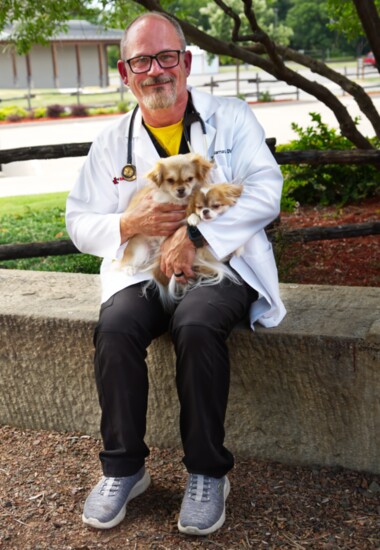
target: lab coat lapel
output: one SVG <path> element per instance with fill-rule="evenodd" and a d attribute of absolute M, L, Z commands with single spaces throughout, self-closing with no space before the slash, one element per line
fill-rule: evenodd
<path fill-rule="evenodd" d="M 213 150 L 213 145 L 216 134 L 215 128 L 208 123 L 208 121 L 216 111 L 218 103 L 212 95 L 199 92 L 196 88 L 189 87 L 189 89 L 195 109 L 200 115 L 204 122 L 206 130 L 207 151 L 205 151 L 205 138 L 202 129 L 202 125 L 199 123 L 193 123 L 191 127 L 191 144 L 194 151 L 209 158 L 211 157 L 209 152 Z"/>
<path fill-rule="evenodd" d="M 194 122 L 191 126 L 191 144 L 193 151 L 207 158 L 209 157 L 209 151 L 213 142 L 215 138 L 216 130 L 205 122 L 206 132 L 206 136 L 204 136 L 200 122 Z M 206 137 L 207 148 L 207 152 L 205 149 L 205 139 Z"/>
<path fill-rule="evenodd" d="M 132 154 L 133 160 L 136 166 L 138 177 L 144 176 L 160 158 L 158 153 L 154 145 L 142 123 L 140 110 L 137 114 L 134 125 L 133 132 Z"/>

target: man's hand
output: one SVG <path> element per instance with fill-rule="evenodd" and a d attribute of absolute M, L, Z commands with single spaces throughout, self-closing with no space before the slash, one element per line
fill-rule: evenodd
<path fill-rule="evenodd" d="M 186 206 L 163 203 L 158 203 L 153 200 L 152 193 L 142 198 L 141 200 L 132 211 L 123 213 L 120 222 L 121 243 L 125 242 L 136 234 L 140 234 L 150 236 L 162 236 L 166 237 L 172 235 L 181 225 L 185 217 Z"/>
<path fill-rule="evenodd" d="M 170 237 L 165 240 L 161 247 L 161 270 L 169 279 L 173 274 L 176 275 L 176 281 L 182 283 L 186 283 L 188 279 L 194 278 L 195 275 L 192 269 L 196 250 L 193 244 L 187 236 L 186 227 L 182 226 Z"/>

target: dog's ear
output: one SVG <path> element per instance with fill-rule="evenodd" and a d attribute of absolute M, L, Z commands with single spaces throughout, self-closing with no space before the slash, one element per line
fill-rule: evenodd
<path fill-rule="evenodd" d="M 240 197 L 243 191 L 243 185 L 241 184 L 232 184 L 230 185 L 229 186 L 228 193 L 231 197 L 236 199 Z"/>
<path fill-rule="evenodd" d="M 225 184 L 220 184 L 220 188 L 225 197 L 233 204 L 235 204 L 237 200 L 241 195 L 243 190 L 243 185 L 239 184 L 235 184 L 223 183 Z"/>
<path fill-rule="evenodd" d="M 195 154 L 192 160 L 195 166 L 196 170 L 197 179 L 201 181 L 205 181 L 206 178 L 213 165 L 213 163 L 209 161 L 200 155 L 199 154 Z"/>
<path fill-rule="evenodd" d="M 159 187 L 160 187 L 164 179 L 164 165 L 162 161 L 158 161 L 152 170 L 147 173 L 145 177 L 149 179 Z"/>

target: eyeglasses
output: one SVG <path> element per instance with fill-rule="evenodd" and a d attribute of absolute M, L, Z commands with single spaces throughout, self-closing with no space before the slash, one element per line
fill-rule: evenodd
<path fill-rule="evenodd" d="M 127 60 L 122 60 L 128 64 L 132 72 L 136 74 L 145 73 L 150 70 L 152 65 L 153 59 L 155 59 L 161 68 L 165 69 L 174 68 L 179 64 L 180 54 L 185 52 L 185 50 L 163 50 L 154 55 L 145 55 L 137 56 Z"/>

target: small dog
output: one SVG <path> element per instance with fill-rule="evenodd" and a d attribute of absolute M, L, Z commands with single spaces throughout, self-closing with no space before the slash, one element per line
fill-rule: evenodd
<path fill-rule="evenodd" d="M 197 186 L 202 186 L 206 181 L 213 164 L 200 155 L 191 153 L 160 159 L 153 168 L 145 177 L 151 182 L 134 195 L 126 211 L 132 211 L 142 198 L 153 191 L 153 200 L 159 203 L 171 203 L 181 205 L 187 205 L 190 195 Z M 116 268 L 124 270 L 130 275 L 134 275 L 136 272 L 154 270 L 154 277 L 158 278 L 162 284 L 168 284 L 168 280 L 159 269 L 159 261 L 160 247 L 165 237 L 149 236 L 138 234 L 130 239 L 124 251 L 122 260 L 116 263 Z"/>
<path fill-rule="evenodd" d="M 187 209 L 187 220 L 188 224 L 194 226 L 198 225 L 200 221 L 211 221 L 228 210 L 231 206 L 235 205 L 237 200 L 241 196 L 244 186 L 236 184 L 221 183 L 219 184 L 209 184 L 200 187 L 193 192 L 190 198 Z"/>
<path fill-rule="evenodd" d="M 191 196 L 187 209 L 187 224 L 194 226 L 198 225 L 201 221 L 210 222 L 228 210 L 231 206 L 235 205 L 243 190 L 243 185 L 237 184 L 222 183 L 218 184 L 207 184 L 195 189 Z M 185 285 L 177 283 L 174 276 L 171 278 L 168 291 L 171 298 L 176 302 L 180 300 L 188 291 L 201 286 L 217 284 L 221 282 L 224 276 L 235 282 L 239 282 L 236 276 L 226 263 L 231 258 L 232 254 L 226 257 L 221 260 L 217 260 L 210 251 L 207 246 L 196 249 L 196 254 L 193 266 L 193 270 L 196 274 L 196 279 Z M 239 256 L 242 252 L 242 247 L 233 253 Z"/>

